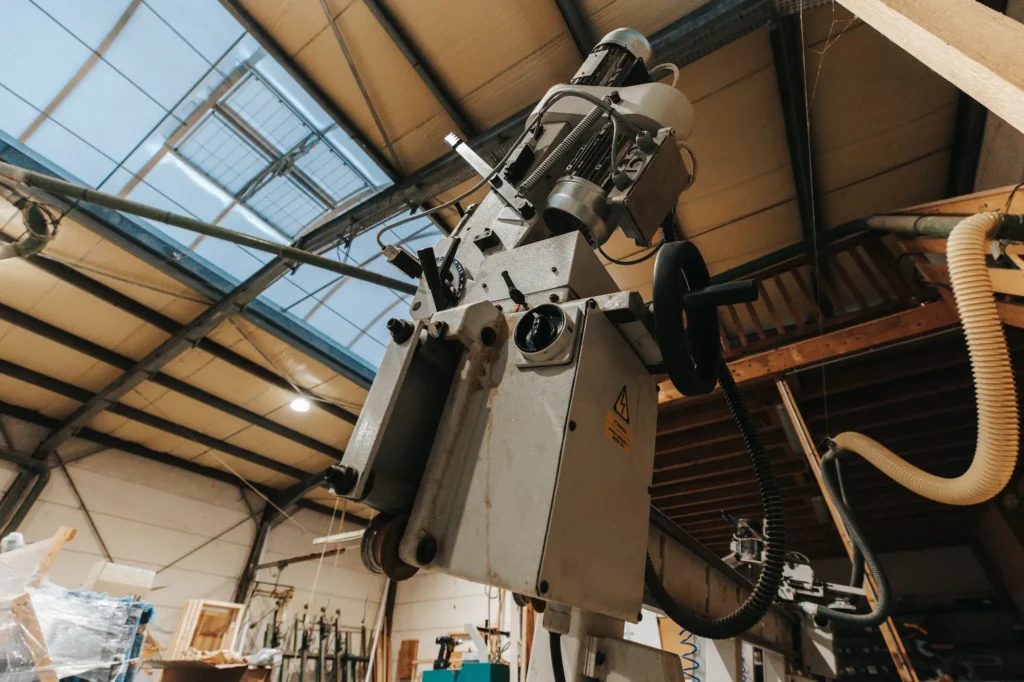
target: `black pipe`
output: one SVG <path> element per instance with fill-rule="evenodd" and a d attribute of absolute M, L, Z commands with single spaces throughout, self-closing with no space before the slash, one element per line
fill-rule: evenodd
<path fill-rule="evenodd" d="M 555 682 L 566 682 L 566 677 L 561 649 L 561 634 L 554 632 L 549 632 L 549 642 L 552 668 L 554 676 Z"/>
<path fill-rule="evenodd" d="M 4 534 L 14 532 L 19 526 L 45 488 L 50 478 L 50 469 L 44 462 L 4 449 L 0 449 L 0 459 L 17 464 L 24 470 L 32 469 L 36 474 L 36 481 L 16 510 L 5 523 L 7 517 L 17 500 L 12 496 L 0 503 L 0 523 L 4 528 Z"/>
<path fill-rule="evenodd" d="M 888 616 L 891 598 L 891 590 L 880 563 L 866 542 L 860 530 L 843 501 L 831 473 L 830 466 L 843 450 L 832 446 L 822 458 L 820 466 L 822 481 L 850 541 L 853 546 L 859 548 L 868 571 L 874 579 L 877 594 L 875 606 L 871 612 L 864 614 L 853 614 L 813 604 L 806 605 L 813 615 L 837 624 L 864 627 L 877 625 L 885 621 Z"/>
<path fill-rule="evenodd" d="M 722 361 L 719 380 L 728 405 L 750 455 L 764 508 L 765 557 L 761 572 L 749 597 L 737 610 L 723 617 L 714 618 L 693 612 L 679 605 L 666 590 L 655 569 L 649 553 L 646 560 L 645 583 L 659 607 L 679 626 L 699 636 L 714 639 L 724 639 L 739 636 L 757 624 L 772 605 L 781 581 L 785 556 L 785 532 L 780 497 L 769 459 L 766 454 L 758 432 L 726 363 Z"/>

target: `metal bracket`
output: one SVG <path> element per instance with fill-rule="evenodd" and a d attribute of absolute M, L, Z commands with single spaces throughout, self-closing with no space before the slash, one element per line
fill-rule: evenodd
<path fill-rule="evenodd" d="M 482 178 L 490 177 L 489 183 L 494 191 L 528 223 L 532 223 L 537 218 L 537 212 L 532 203 L 517 195 L 516 189 L 497 175 L 492 167 L 455 133 L 449 133 L 444 139 Z"/>

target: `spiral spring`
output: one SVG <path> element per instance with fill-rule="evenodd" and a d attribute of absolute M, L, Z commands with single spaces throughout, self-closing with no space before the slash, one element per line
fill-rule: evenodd
<path fill-rule="evenodd" d="M 680 640 L 680 644 L 689 647 L 689 650 L 679 654 L 684 666 L 683 671 L 685 679 L 695 682 L 701 682 L 701 680 L 695 673 L 700 667 L 700 663 L 697 658 L 698 652 L 698 646 L 694 634 L 684 629 L 681 629 L 679 635 L 684 638 Z"/>

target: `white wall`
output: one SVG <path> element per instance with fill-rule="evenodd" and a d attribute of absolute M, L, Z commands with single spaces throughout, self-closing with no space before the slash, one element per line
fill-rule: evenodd
<path fill-rule="evenodd" d="M 182 601 L 198 598 L 231 601 L 248 555 L 256 525 L 238 487 L 115 450 L 97 450 L 97 446 L 74 439 L 61 448 L 69 473 L 115 561 L 159 571 L 155 589 L 148 598 L 156 607 L 155 619 L 148 629 L 159 643 L 165 643 L 176 624 Z M 76 527 L 78 535 L 61 553 L 50 575 L 54 582 L 66 587 L 79 587 L 92 567 L 105 556 L 61 469 L 52 468 L 50 481 L 20 528 L 30 543 L 51 536 L 60 525 Z M 342 610 L 342 622 L 358 626 L 365 618 L 371 630 L 384 580 L 363 569 L 356 549 L 337 558 L 325 558 L 311 609 L 316 612 L 321 605 Z M 314 550 L 312 539 L 327 534 L 332 517 L 313 511 L 300 510 L 270 533 L 263 561 L 308 554 Z M 280 573 L 280 584 L 296 587 L 295 609 L 310 601 L 318 561 L 290 566 Z M 29 454 L 45 433 L 42 428 L 0 415 L 15 451 Z M 0 491 L 5 490 L 15 476 L 14 467 L 0 461 Z M 276 569 L 262 570 L 257 578 L 273 582 L 279 578 Z M 186 557 L 181 558 L 239 522 L 239 526 Z M 258 617 L 266 611 L 263 602 L 254 600 L 251 611 Z"/>
<path fill-rule="evenodd" d="M 409 580 L 399 583 L 396 594 L 392 636 L 392 669 L 397 677 L 397 659 L 401 641 L 414 639 L 419 641 L 418 658 L 434 660 L 438 652 L 437 637 L 452 632 L 465 632 L 467 624 L 483 627 L 488 618 L 488 605 L 490 605 L 490 617 L 492 624 L 498 617 L 497 589 L 490 590 L 495 599 L 489 599 L 483 585 L 440 574 L 432 574 L 421 572 Z M 464 652 L 475 650 L 467 642 L 456 649 Z M 501 627 L 506 631 L 510 627 L 507 615 Z M 431 664 L 421 664 L 417 671 L 429 670 Z"/>

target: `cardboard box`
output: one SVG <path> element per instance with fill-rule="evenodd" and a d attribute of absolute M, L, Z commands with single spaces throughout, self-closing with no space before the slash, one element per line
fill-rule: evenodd
<path fill-rule="evenodd" d="M 163 670 L 162 682 L 269 682 L 271 667 L 252 668 L 245 664 L 227 664 L 215 665 L 200 661 L 175 660 L 177 661 L 148 661 L 152 667 Z"/>

